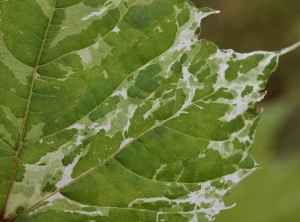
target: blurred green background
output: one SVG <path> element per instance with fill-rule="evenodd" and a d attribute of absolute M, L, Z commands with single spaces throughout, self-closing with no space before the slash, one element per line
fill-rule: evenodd
<path fill-rule="evenodd" d="M 256 137 L 251 153 L 260 165 L 261 168 L 248 177 L 235 187 L 230 195 L 225 198 L 226 205 L 231 206 L 236 202 L 236 206 L 229 210 L 223 211 L 216 217 L 216 222 L 300 222 L 300 216 L 300 47 L 298 49 L 281 57 L 279 65 L 276 72 L 272 74 L 266 89 L 268 93 L 264 101 L 257 105 L 258 110 L 263 107 L 264 111 L 257 128 Z M 193 0 L 198 7 L 208 7 L 222 11 L 221 13 L 207 17 L 202 21 L 200 38 L 210 40 L 223 49 L 230 48 L 238 52 L 247 52 L 258 50 L 275 51 L 291 45 L 300 40 L 300 0 L 243 0 Z"/>

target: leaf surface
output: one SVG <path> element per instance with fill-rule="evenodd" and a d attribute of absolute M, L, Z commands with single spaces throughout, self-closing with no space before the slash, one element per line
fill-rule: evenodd
<path fill-rule="evenodd" d="M 279 54 L 274 52 L 259 52 L 240 54 L 230 50 L 220 50 L 211 42 L 198 39 L 201 19 L 217 11 L 207 8 L 198 9 L 190 3 L 180 0 L 134 0 L 118 1 L 75 0 L 71 1 L 51 0 L 20 1 L 12 0 L 0 2 L 0 167 L 0 207 L 5 221 L 125 221 L 211 221 L 216 214 L 225 207 L 222 198 L 243 178 L 255 170 L 258 166 L 248 152 L 253 140 L 255 128 L 259 115 L 253 105 L 265 96 L 261 92 L 271 72 L 275 69 Z"/>

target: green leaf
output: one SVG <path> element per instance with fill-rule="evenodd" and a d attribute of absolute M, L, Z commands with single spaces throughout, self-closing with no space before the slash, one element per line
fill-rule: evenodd
<path fill-rule="evenodd" d="M 208 8 L 198 9 L 188 2 L 181 0 L 134 0 L 118 1 L 89 0 L 81 1 L 42 0 L 30 1 L 11 0 L 0 2 L 0 167 L 0 194 L 1 221 L 102 221 L 179 221 L 209 221 L 225 207 L 222 199 L 238 182 L 257 168 L 257 164 L 248 153 L 259 116 L 254 107 L 255 103 L 263 98 L 264 94 L 260 92 L 264 87 L 271 72 L 275 69 L 279 54 L 285 52 L 257 52 L 246 54 L 235 53 L 231 50 L 220 50 L 211 42 L 204 40 L 198 41 L 200 19 L 217 12 Z"/>

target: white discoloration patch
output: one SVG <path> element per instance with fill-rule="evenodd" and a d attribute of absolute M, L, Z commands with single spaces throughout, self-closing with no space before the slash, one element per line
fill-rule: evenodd
<path fill-rule="evenodd" d="M 117 25 L 115 28 L 114 26 L 114 30 L 113 28 L 112 32 L 119 33 L 120 30 Z"/>
<path fill-rule="evenodd" d="M 164 61 L 165 59 L 165 57 L 164 56 L 160 56 L 159 59 L 160 61 Z"/>
<path fill-rule="evenodd" d="M 110 209 L 106 207 L 103 208 L 99 207 L 81 204 L 65 197 L 59 193 L 55 193 L 55 194 L 49 197 L 45 200 L 45 201 L 49 202 L 45 205 L 41 205 L 37 208 L 29 213 L 29 215 L 33 215 L 42 211 L 46 211 L 48 209 L 66 212 L 72 213 L 76 213 L 93 216 L 108 216 L 109 214 Z"/>
<path fill-rule="evenodd" d="M 181 109 L 182 110 L 191 105 L 195 94 L 196 88 L 193 86 L 192 85 L 190 81 L 193 79 L 193 75 L 189 72 L 187 67 L 183 67 L 182 71 L 183 73 L 183 77 L 182 82 L 185 83 L 185 88 L 189 90 L 188 94 L 188 98 L 185 101 Z"/>
<path fill-rule="evenodd" d="M 123 88 L 121 90 L 117 91 L 115 91 L 112 95 L 112 97 L 117 95 L 118 96 L 122 96 L 124 100 L 127 100 L 127 89 Z"/>
<path fill-rule="evenodd" d="M 248 170 L 240 170 L 232 174 L 227 175 L 217 179 L 201 183 L 198 184 L 200 189 L 197 191 L 190 192 L 189 194 L 179 199 L 170 199 L 164 196 L 158 197 L 142 198 L 138 198 L 131 202 L 128 206 L 130 209 L 134 204 L 151 203 L 155 204 L 156 202 L 165 201 L 172 205 L 172 209 L 179 211 L 181 210 L 181 214 L 193 215 L 193 221 L 198 222 L 197 214 L 203 212 L 208 221 L 212 221 L 215 215 L 217 215 L 221 210 L 228 209 L 225 205 L 222 199 L 224 195 L 230 191 L 235 185 L 245 177 L 254 171 L 256 169 Z M 194 209 L 190 211 L 183 212 L 180 206 L 181 203 L 195 205 Z M 217 188 L 211 184 L 215 181 L 218 181 L 227 185 L 222 188 Z M 164 212 L 160 212 L 160 214 L 164 214 Z"/>
<path fill-rule="evenodd" d="M 86 126 L 85 124 L 79 124 L 77 123 L 72 126 L 67 129 L 77 129 L 79 131 L 84 130 Z"/>
<path fill-rule="evenodd" d="M 76 140 L 74 144 L 76 145 L 76 147 L 82 144 L 82 140 L 86 137 L 79 135 L 76 137 Z"/>
<path fill-rule="evenodd" d="M 158 26 L 153 30 L 158 30 L 159 32 L 163 32 L 163 31 L 160 26 Z"/>
<path fill-rule="evenodd" d="M 83 63 L 89 64 L 92 60 L 92 58 L 90 50 L 87 48 L 80 50 L 77 52 L 80 57 L 81 58 Z"/>
<path fill-rule="evenodd" d="M 128 120 L 126 125 L 123 130 L 122 134 L 125 139 L 125 134 L 128 130 L 131 124 L 131 122 L 130 121 L 133 116 L 135 112 L 138 107 L 137 105 L 130 104 L 128 108 L 128 115 L 127 113 Z"/>
<path fill-rule="evenodd" d="M 153 103 L 152 108 L 149 110 L 144 114 L 143 113 L 144 120 L 148 118 L 150 116 L 152 116 L 153 112 L 157 110 L 160 106 L 160 99 L 156 99 Z"/>
<path fill-rule="evenodd" d="M 56 79 L 59 81 L 65 81 L 69 78 L 71 78 L 69 77 L 75 73 L 73 72 L 71 67 L 66 67 L 60 64 L 59 67 L 62 71 L 66 71 L 67 73 L 63 76 L 66 78 L 62 78 Z"/>
<path fill-rule="evenodd" d="M 190 50 L 191 48 L 191 46 L 196 40 L 194 33 L 194 30 L 188 29 L 181 31 L 179 38 L 179 42 L 176 43 L 170 50 L 170 52 L 179 51 L 183 49 Z"/>
<path fill-rule="evenodd" d="M 17 92 L 15 88 L 11 88 L 10 90 L 12 93 L 16 93 Z"/>
<path fill-rule="evenodd" d="M 89 19 L 95 16 L 99 16 L 103 14 L 107 9 L 106 7 L 105 7 L 101 9 L 97 12 L 93 12 L 88 15 L 87 16 L 82 18 L 81 20 L 84 21 Z"/>
<path fill-rule="evenodd" d="M 134 138 L 128 138 L 124 139 L 120 145 L 120 148 L 118 149 L 123 149 L 124 148 L 133 141 L 136 139 Z"/>
<path fill-rule="evenodd" d="M 104 69 L 103 74 L 105 78 L 105 79 L 109 79 L 109 77 L 106 71 Z"/>
<path fill-rule="evenodd" d="M 66 185 L 67 184 L 71 183 L 73 180 L 71 176 L 74 168 L 76 165 L 80 157 L 80 155 L 77 155 L 72 163 L 70 164 L 66 167 L 65 168 L 61 181 L 59 181 L 56 185 L 57 188 L 60 188 Z"/>
<path fill-rule="evenodd" d="M 112 125 L 111 124 L 111 120 L 107 120 L 107 122 L 106 122 L 101 125 L 97 124 L 99 123 L 94 123 L 88 128 L 90 129 L 94 129 L 95 131 L 95 133 L 97 133 L 102 129 L 103 129 L 107 132 L 111 129 Z"/>
<path fill-rule="evenodd" d="M 169 50 L 171 53 L 177 51 L 181 51 L 182 49 L 186 50 L 190 50 L 192 45 L 196 42 L 198 41 L 198 37 L 195 33 L 194 25 L 195 26 L 199 26 L 196 23 L 200 22 L 203 18 L 209 15 L 214 13 L 218 13 L 218 11 L 214 11 L 203 13 L 205 12 L 199 12 L 196 10 L 191 14 L 191 18 L 180 30 L 179 36 L 178 37 L 174 44 Z"/>

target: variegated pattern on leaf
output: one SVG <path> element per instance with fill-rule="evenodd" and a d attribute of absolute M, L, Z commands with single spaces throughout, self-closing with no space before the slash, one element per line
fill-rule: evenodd
<path fill-rule="evenodd" d="M 0 194 L 1 221 L 65 221 L 145 222 L 182 221 L 211 221 L 219 211 L 226 208 L 222 199 L 242 179 L 256 169 L 257 165 L 249 153 L 259 115 L 253 105 L 264 97 L 263 89 L 270 74 L 276 67 L 279 53 L 261 51 L 242 55 L 231 50 L 219 50 L 211 41 L 198 40 L 201 19 L 218 11 L 207 8 L 198 9 L 190 3 L 183 0 L 37 0 L 28 1 L 11 0 L 0 2 L 0 167 Z"/>

